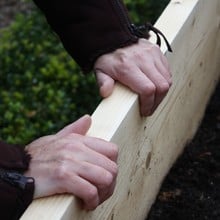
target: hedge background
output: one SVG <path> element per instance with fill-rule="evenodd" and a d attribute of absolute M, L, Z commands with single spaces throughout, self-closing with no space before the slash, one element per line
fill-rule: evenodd
<path fill-rule="evenodd" d="M 40 136 L 56 132 L 65 125 L 75 120 L 82 115 L 87 113 L 91 114 L 99 103 L 100 99 L 94 76 L 92 73 L 86 76 L 82 74 L 79 68 L 69 55 L 65 51 L 57 38 L 49 28 L 43 16 L 35 6 L 18 14 L 11 25 L 5 28 L 0 30 L 0 138 L 7 142 L 25 144 Z M 124 0 L 127 6 L 132 19 L 137 24 L 146 21 L 150 21 L 153 23 L 169 1 L 167 0 Z"/>

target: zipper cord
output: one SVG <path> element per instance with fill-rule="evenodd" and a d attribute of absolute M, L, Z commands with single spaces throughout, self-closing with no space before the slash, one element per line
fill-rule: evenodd
<path fill-rule="evenodd" d="M 157 40 L 156 44 L 159 46 L 161 46 L 161 39 L 160 37 L 161 35 L 164 40 L 166 44 L 167 48 L 169 52 L 172 52 L 172 50 L 171 46 L 163 33 L 158 29 L 154 27 L 151 23 L 148 22 L 142 25 L 138 26 L 134 25 L 136 24 L 131 24 L 131 29 L 132 33 L 138 37 L 142 38 L 145 37 L 145 39 L 148 35 L 148 32 L 151 31 L 155 33 L 157 38 Z"/>
<path fill-rule="evenodd" d="M 6 182 L 13 186 L 17 187 L 23 190 L 25 189 L 27 184 L 30 183 L 34 183 L 34 178 L 30 177 L 27 177 L 19 173 L 18 172 L 5 170 L 0 168 L 0 179 L 1 179 Z"/>
<path fill-rule="evenodd" d="M 112 2 L 115 3 L 117 9 L 118 7 L 119 11 L 119 14 L 121 22 L 126 25 L 133 36 L 140 38 L 147 38 L 148 40 L 149 35 L 149 31 L 151 31 L 155 33 L 157 38 L 157 42 L 156 42 L 158 46 L 161 46 L 161 37 L 160 39 L 161 35 L 166 44 L 167 48 L 169 52 L 172 52 L 172 50 L 171 46 L 163 33 L 158 29 L 154 27 L 151 23 L 147 22 L 145 24 L 138 26 L 137 26 L 134 24 L 132 24 L 127 12 L 126 9 L 121 1 L 122 0 L 116 0 Z"/>

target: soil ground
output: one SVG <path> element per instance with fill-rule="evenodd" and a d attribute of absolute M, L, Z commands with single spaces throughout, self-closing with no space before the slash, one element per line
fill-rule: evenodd
<path fill-rule="evenodd" d="M 209 103 L 203 121 L 194 138 L 191 142 L 185 149 L 183 153 L 177 161 L 165 179 L 157 198 L 157 199 L 150 212 L 147 220 L 220 220 L 220 85 L 219 85 Z"/>
<path fill-rule="evenodd" d="M 206 111 L 205 116 L 200 127 L 191 143 L 187 146 L 182 154 L 165 179 L 157 198 L 157 199 L 150 212 L 148 218 L 145 220 L 220 220 L 220 84 L 216 90 L 210 102 Z M 0 0 L 0 28 L 8 25 L 14 17 L 16 11 L 27 10 L 27 4 L 23 4 L 21 0 Z"/>

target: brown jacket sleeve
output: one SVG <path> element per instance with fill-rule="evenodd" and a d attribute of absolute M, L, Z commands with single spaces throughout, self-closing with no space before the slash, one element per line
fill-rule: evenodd
<path fill-rule="evenodd" d="M 128 16 L 128 14 L 121 0 L 48 0 L 34 0 L 35 2 L 45 15 L 50 25 L 60 38 L 65 48 L 86 73 L 91 70 L 96 59 L 101 55 L 114 50 L 131 44 L 138 41 L 138 37 L 133 32 L 133 27 Z"/>
<path fill-rule="evenodd" d="M 30 157 L 21 147 L 14 145 L 13 146 L 0 141 L 0 210 L 1 208 L 0 215 L 0 219 L 9 220 L 16 220 L 20 217 L 27 207 L 31 202 L 33 198 L 34 188 L 34 179 L 26 177 L 21 174 L 27 169 L 30 161 Z"/>

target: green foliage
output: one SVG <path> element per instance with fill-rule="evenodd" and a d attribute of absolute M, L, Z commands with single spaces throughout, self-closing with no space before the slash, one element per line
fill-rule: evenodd
<path fill-rule="evenodd" d="M 91 113 L 94 109 L 98 102 L 99 98 L 95 83 L 94 75 L 83 76 L 78 67 L 65 51 L 59 41 L 50 31 L 43 17 L 36 10 L 31 13 L 23 15 L 18 15 L 15 22 L 7 29 L 3 31 L 0 41 L 0 110 L 0 137 L 9 142 L 22 143 L 27 142 L 36 137 L 54 132 L 85 113 Z"/>
<path fill-rule="evenodd" d="M 57 38 L 50 30 L 43 17 L 38 10 L 34 10 L 25 14 L 19 14 L 11 26 L 0 32 L 0 133 L 0 138 L 11 143 L 26 143 L 40 136 L 56 132 L 66 124 L 77 119 L 80 116 L 86 113 L 91 113 L 100 101 L 93 73 L 84 77 L 77 65 L 68 55 Z M 125 0 L 127 6 L 134 22 L 139 23 L 147 20 L 153 22 L 168 1 L 162 0 Z"/>
<path fill-rule="evenodd" d="M 170 0 L 134 0 L 124 0 L 125 4 L 126 4 L 132 20 L 134 23 L 139 24 L 143 23 L 147 21 L 152 23 L 153 24 L 161 13 Z"/>

